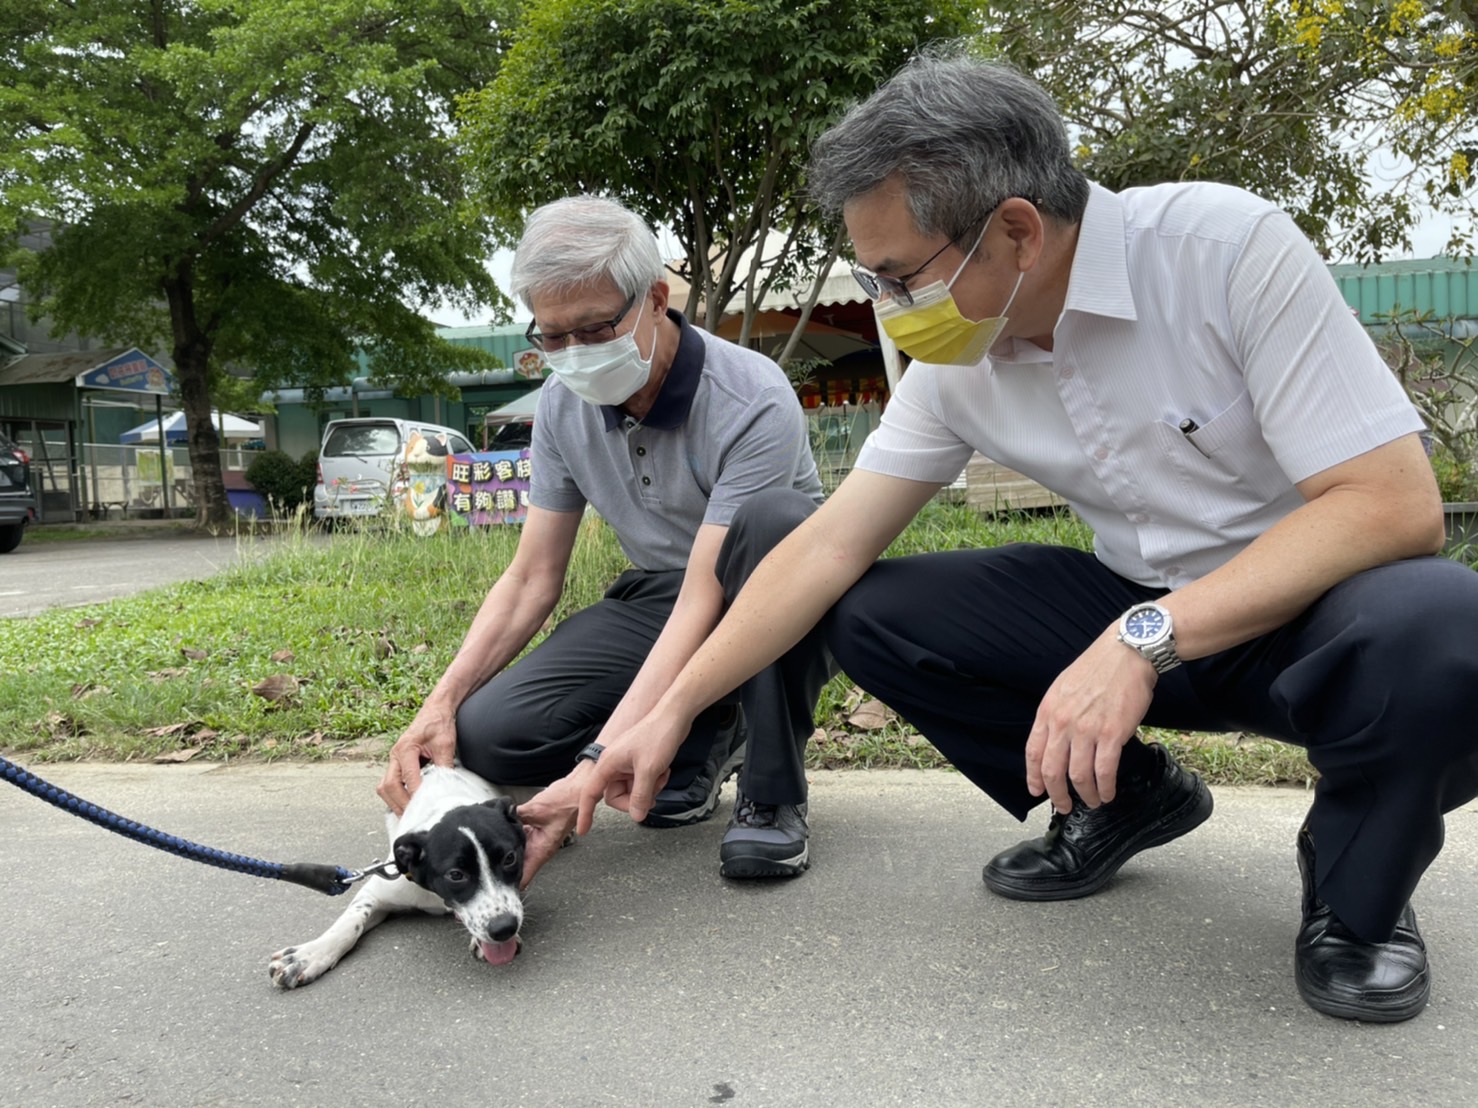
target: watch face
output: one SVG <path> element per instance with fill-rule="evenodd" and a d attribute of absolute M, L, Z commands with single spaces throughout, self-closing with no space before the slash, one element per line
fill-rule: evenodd
<path fill-rule="evenodd" d="M 1148 606 L 1131 611 L 1125 618 L 1125 637 L 1136 643 L 1151 643 L 1165 632 L 1167 622 L 1166 614 L 1156 607 Z"/>

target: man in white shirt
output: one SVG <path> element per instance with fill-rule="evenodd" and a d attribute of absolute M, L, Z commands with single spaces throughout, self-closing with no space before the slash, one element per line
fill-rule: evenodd
<path fill-rule="evenodd" d="M 809 183 L 822 207 L 843 216 L 881 325 L 914 360 L 853 472 L 833 497 L 760 565 L 729 613 L 644 720 L 612 742 L 582 797 L 581 829 L 599 798 L 640 818 L 651 803 L 653 784 L 696 713 L 820 623 L 837 662 L 856 682 L 898 710 L 989 795 L 1020 819 L 1045 796 L 1055 809 L 1046 835 L 997 854 L 983 874 L 993 892 L 1023 900 L 1057 900 L 1093 894 L 1135 853 L 1189 832 L 1211 813 L 1204 783 L 1135 735 L 1139 725 L 1258 732 L 1305 746 L 1321 778 L 1295 850 L 1305 883 L 1295 962 L 1298 989 L 1310 1006 L 1334 1016 L 1391 1023 L 1413 1017 L 1426 1005 L 1431 978 L 1409 897 L 1442 844 L 1444 813 L 1478 794 L 1478 574 L 1435 555 L 1444 540 L 1439 496 L 1418 436 L 1422 425 L 1306 240 L 1282 211 L 1240 190 L 1205 183 L 1112 192 L 1090 185 L 1073 164 L 1057 108 L 1037 85 L 1009 68 L 963 57 L 919 57 L 817 141 Z M 1029 544 L 876 561 L 882 550 L 976 449 L 1061 493 L 1096 531 L 1094 554 Z"/>

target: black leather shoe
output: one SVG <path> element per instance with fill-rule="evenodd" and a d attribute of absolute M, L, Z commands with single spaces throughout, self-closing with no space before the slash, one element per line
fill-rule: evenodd
<path fill-rule="evenodd" d="M 1115 800 L 1092 809 L 1078 802 L 1066 816 L 1054 811 L 1046 836 L 1024 842 L 994 857 L 984 868 L 983 881 L 995 893 L 1013 899 L 1043 901 L 1079 898 L 1096 892 L 1136 853 L 1182 836 L 1209 818 L 1213 807 L 1212 794 L 1198 776 L 1181 768 L 1162 745 L 1148 744 L 1149 756 L 1138 773 L 1120 773 Z"/>
<path fill-rule="evenodd" d="M 1414 910 L 1407 903 L 1389 940 L 1379 943 L 1365 942 L 1354 935 L 1316 894 L 1314 886 L 1314 845 L 1307 826 L 1298 835 L 1298 857 L 1303 889 L 1303 921 L 1297 938 L 1295 954 L 1296 983 L 1301 996 L 1312 1008 L 1334 1017 L 1372 1022 L 1400 1022 L 1418 1015 L 1426 1005 L 1430 990 L 1430 975 L 1424 943 L 1419 933 Z"/>

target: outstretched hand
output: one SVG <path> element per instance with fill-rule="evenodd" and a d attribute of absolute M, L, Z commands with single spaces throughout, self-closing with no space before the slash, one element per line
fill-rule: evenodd
<path fill-rule="evenodd" d="M 516 808 L 518 817 L 524 828 L 526 838 L 521 886 L 526 888 L 540 869 L 557 853 L 572 833 L 578 810 L 578 775 L 584 775 L 583 761 L 572 774 L 552 784 Z"/>
<path fill-rule="evenodd" d="M 641 822 L 650 811 L 656 795 L 669 779 L 672 760 L 688 732 L 691 720 L 666 719 L 655 711 L 608 743 L 580 790 L 576 828 L 578 834 L 586 834 L 592 825 L 595 806 L 603 799 L 608 806 L 628 813 L 634 821 Z"/>

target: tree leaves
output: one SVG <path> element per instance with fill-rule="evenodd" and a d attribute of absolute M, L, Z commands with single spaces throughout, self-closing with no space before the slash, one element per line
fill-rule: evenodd
<path fill-rule="evenodd" d="M 456 367 L 416 307 L 427 301 L 504 304 L 483 264 L 490 247 L 490 223 L 470 201 L 450 122 L 454 97 L 491 79 L 501 57 L 512 0 L 426 0 L 404 10 L 372 0 L 216 0 L 188 5 L 67 4 L 7 0 L 0 11 L 0 184 L 0 231 L 9 232 L 40 218 L 57 226 L 53 248 L 18 260 L 21 280 L 56 326 L 120 343 L 169 350 L 191 427 L 189 445 L 203 504 L 227 513 L 214 436 L 206 428 L 212 378 L 228 366 L 255 374 L 257 393 L 280 384 L 342 385 L 358 372 L 360 344 L 371 348 L 372 372 L 411 392 L 445 387 L 444 373 L 479 356 L 459 350 Z"/>
<path fill-rule="evenodd" d="M 1402 248 L 1423 208 L 1472 211 L 1472 189 L 1447 190 L 1452 154 L 1473 129 L 1478 51 L 1472 11 L 1397 21 L 1385 0 L 1348 0 L 1335 6 L 1302 0 L 1248 4 L 1237 0 L 1181 0 L 1147 7 L 1134 0 L 1053 0 L 1033 6 L 993 3 L 985 5 L 988 49 L 1013 61 L 1043 82 L 1061 103 L 1088 176 L 1112 188 L 1186 179 L 1218 180 L 1240 185 L 1284 205 L 1324 253 L 1366 260 Z M 1462 119 L 1407 111 L 1434 81 L 1465 96 Z M 1388 181 L 1372 180 L 1373 159 L 1390 163 L 1403 154 L 1411 163 Z"/>
<path fill-rule="evenodd" d="M 851 101 L 867 95 L 924 41 L 960 33 L 967 27 L 963 7 L 949 2 L 789 2 L 766 0 L 720 5 L 698 0 L 548 0 L 530 8 L 499 75 L 486 89 L 461 101 L 464 141 L 481 189 L 509 242 L 516 237 L 527 209 L 574 192 L 593 191 L 618 197 L 655 227 L 671 227 L 685 253 L 678 272 L 694 289 L 685 309 L 693 317 L 701 300 L 711 328 L 753 274 L 768 273 L 748 300 L 751 310 L 770 287 L 809 276 L 830 245 L 830 236 L 804 201 L 803 172 L 809 142 Z M 756 247 L 772 226 L 793 233 L 781 258 L 765 257 Z"/>

